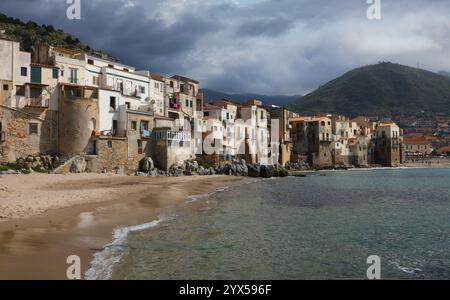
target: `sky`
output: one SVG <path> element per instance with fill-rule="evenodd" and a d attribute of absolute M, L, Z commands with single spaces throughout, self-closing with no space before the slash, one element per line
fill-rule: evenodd
<path fill-rule="evenodd" d="M 255 93 L 271 95 L 304 95 L 331 80 L 354 68 L 383 61 L 389 61 L 435 71 L 450 71 L 450 0 L 381 0 L 381 20 L 371 20 L 367 18 L 368 3 L 376 0 L 136 0 L 81 0 L 81 20 L 69 20 L 65 14 L 69 5 L 65 0 L 0 0 L 0 12 L 25 21 L 32 20 L 40 24 L 48 24 L 71 33 L 90 46 L 111 53 L 124 63 L 166 75 L 180 74 L 199 80 L 202 87 L 230 93 Z"/>

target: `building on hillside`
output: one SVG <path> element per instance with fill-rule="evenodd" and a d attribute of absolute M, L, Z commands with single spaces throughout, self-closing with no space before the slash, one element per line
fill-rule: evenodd
<path fill-rule="evenodd" d="M 405 151 L 406 159 L 411 159 L 423 157 L 426 157 L 432 154 L 434 150 L 431 141 L 425 137 L 421 136 L 423 137 L 405 137 L 404 140 L 404 147 Z"/>
<path fill-rule="evenodd" d="M 31 54 L 20 50 L 20 43 L 8 39 L 0 38 L 0 105 L 4 105 L 8 107 L 17 107 L 16 102 L 23 102 L 25 97 L 25 85 L 30 83 L 30 73 Z"/>
<path fill-rule="evenodd" d="M 276 144 L 271 146 L 278 148 L 271 151 L 273 156 L 274 152 L 278 154 L 276 158 L 273 159 L 280 164 L 283 165 L 291 161 L 291 156 L 293 144 L 291 140 L 291 125 L 289 122 L 289 116 L 290 114 L 288 110 L 282 107 L 270 106 L 265 108 L 267 109 L 269 114 L 269 130 L 271 143 L 275 143 Z"/>
<path fill-rule="evenodd" d="M 306 122 L 306 138 L 308 141 L 308 151 L 309 161 L 311 165 L 315 168 L 327 168 L 333 166 L 333 160 L 331 148 L 331 143 L 333 142 L 332 131 L 332 125 L 330 117 L 320 117 Z"/>
<path fill-rule="evenodd" d="M 243 104 L 239 110 L 239 114 L 238 118 L 242 119 L 244 126 L 244 135 L 245 139 L 244 146 L 240 146 L 241 150 L 239 156 L 244 159 L 249 163 L 256 163 L 264 165 L 269 164 L 269 139 L 268 122 L 267 118 L 268 114 L 266 109 L 262 106 L 262 102 L 258 100 L 251 100 L 244 104 Z"/>
<path fill-rule="evenodd" d="M 169 102 L 166 102 L 166 88 L 164 76 L 154 73 L 150 73 L 150 77 L 149 96 L 151 104 L 155 107 L 152 108 L 156 115 L 168 117 Z"/>
<path fill-rule="evenodd" d="M 32 156 L 57 152 L 57 112 L 53 110 L 51 106 L 52 96 L 56 89 L 57 81 L 53 76 L 53 67 L 49 65 L 31 64 L 31 53 L 20 51 L 20 44 L 11 40 L 0 39 L 0 80 L 2 84 L 0 88 L 0 121 L 1 125 L 0 150 L 2 162 L 12 162 L 21 157 Z"/>
<path fill-rule="evenodd" d="M 382 123 L 378 124 L 376 131 L 376 140 L 375 163 L 387 167 L 397 167 L 401 165 L 402 161 L 403 143 L 403 139 L 401 129 L 394 123 L 391 122 L 387 123 Z"/>

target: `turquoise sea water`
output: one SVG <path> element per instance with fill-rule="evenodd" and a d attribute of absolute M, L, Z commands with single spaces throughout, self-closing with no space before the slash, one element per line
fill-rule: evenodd
<path fill-rule="evenodd" d="M 366 262 L 369 255 L 378 255 L 381 259 L 381 276 L 385 279 L 450 279 L 450 169 L 400 169 L 339 172 L 313 173 L 304 178 L 296 177 L 268 180 L 231 188 L 197 201 L 204 201 L 203 208 L 193 213 L 182 214 L 157 226 L 138 231 L 130 232 L 123 247 L 124 251 L 120 262 L 115 265 L 112 278 L 121 279 L 365 279 L 368 266 Z"/>

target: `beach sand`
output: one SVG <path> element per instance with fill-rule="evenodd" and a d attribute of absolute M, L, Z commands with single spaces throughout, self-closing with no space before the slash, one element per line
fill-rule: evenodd
<path fill-rule="evenodd" d="M 216 191 L 217 189 L 242 183 L 251 180 L 247 178 L 220 176 L 188 177 L 169 177 L 155 178 L 116 176 L 96 174 L 79 174 L 61 175 L 33 174 L 31 175 L 3 175 L 0 179 L 0 279 L 66 279 L 66 271 L 69 266 L 66 262 L 68 256 L 75 255 L 81 257 L 82 275 L 87 270 L 94 254 L 111 241 L 113 229 L 123 226 L 134 226 L 155 220 L 163 213 L 184 209 L 201 209 L 195 205 L 183 205 L 190 196 L 201 195 Z"/>

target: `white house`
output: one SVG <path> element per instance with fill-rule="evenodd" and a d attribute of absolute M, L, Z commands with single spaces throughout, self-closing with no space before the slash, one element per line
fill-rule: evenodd
<path fill-rule="evenodd" d="M 138 71 L 133 67 L 122 64 L 117 62 L 106 60 L 85 54 L 86 68 L 86 85 L 94 86 L 99 88 L 99 130 L 107 134 L 118 135 L 122 135 L 122 133 L 118 132 L 120 119 L 120 108 L 123 107 L 128 110 L 142 110 L 151 111 L 151 105 L 149 94 L 150 77 L 144 72 Z"/>

